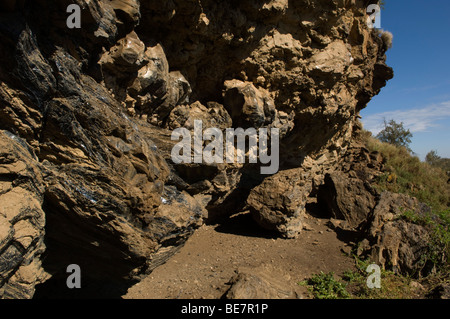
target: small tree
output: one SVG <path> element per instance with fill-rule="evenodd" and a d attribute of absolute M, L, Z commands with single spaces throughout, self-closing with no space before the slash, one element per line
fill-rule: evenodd
<path fill-rule="evenodd" d="M 427 154 L 425 159 L 426 163 L 431 164 L 429 165 L 434 165 L 438 164 L 438 163 L 441 159 L 442 158 L 438 155 L 436 150 L 432 150 Z"/>
<path fill-rule="evenodd" d="M 383 142 L 389 143 L 400 147 L 404 147 L 410 151 L 409 145 L 413 136 L 409 129 L 405 129 L 402 123 L 396 123 L 393 119 L 388 122 L 384 119 L 384 128 L 376 137 Z"/>
<path fill-rule="evenodd" d="M 444 158 L 438 155 L 437 151 L 434 150 L 429 152 L 426 156 L 425 161 L 432 166 L 439 167 L 445 171 L 450 173 L 450 158 Z"/>

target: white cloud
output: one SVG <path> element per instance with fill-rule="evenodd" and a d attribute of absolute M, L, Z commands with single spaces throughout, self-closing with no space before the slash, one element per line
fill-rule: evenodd
<path fill-rule="evenodd" d="M 380 113 L 367 116 L 362 118 L 362 120 L 365 129 L 376 135 L 383 129 L 383 120 L 385 119 L 388 121 L 392 119 L 398 123 L 403 122 L 405 128 L 410 130 L 412 133 L 429 131 L 429 129 L 438 126 L 436 122 L 450 117 L 450 100 L 439 104 L 435 104 L 422 108 L 406 110 L 399 110 Z"/>

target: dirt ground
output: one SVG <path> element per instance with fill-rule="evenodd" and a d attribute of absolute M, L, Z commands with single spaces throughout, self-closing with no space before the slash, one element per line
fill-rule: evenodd
<path fill-rule="evenodd" d="M 263 231 L 255 224 L 248 213 L 241 213 L 230 218 L 225 222 L 215 225 L 202 225 L 178 252 L 164 264 L 156 269 L 146 278 L 129 289 L 127 293 L 123 298 L 130 299 L 199 299 L 203 298 L 214 299 L 223 297 L 230 287 L 230 280 L 235 274 L 238 269 L 264 267 L 268 266 L 273 272 L 268 276 L 283 276 L 291 287 L 297 291 L 300 298 L 308 298 L 306 288 L 298 286 L 299 282 L 321 271 L 326 272 L 333 272 L 338 275 L 345 271 L 355 269 L 354 261 L 344 253 L 351 248 L 332 230 L 328 226 L 329 219 L 322 219 L 309 216 L 306 222 L 308 226 L 297 239 L 286 239 L 278 238 L 269 232 Z"/>

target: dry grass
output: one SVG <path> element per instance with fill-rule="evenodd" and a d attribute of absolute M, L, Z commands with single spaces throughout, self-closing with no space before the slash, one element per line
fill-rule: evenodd
<path fill-rule="evenodd" d="M 403 193 L 415 197 L 420 201 L 428 205 L 435 211 L 442 211 L 447 210 L 450 206 L 450 186 L 447 182 L 448 178 L 445 171 L 438 167 L 434 167 L 421 161 L 417 156 L 413 156 L 406 148 L 384 143 L 373 137 L 367 132 L 364 136 L 366 145 L 370 151 L 377 151 L 381 153 L 386 161 L 385 166 L 385 170 L 376 182 L 376 187 L 383 192 L 385 190 L 397 193 Z"/>
<path fill-rule="evenodd" d="M 377 179 L 374 186 L 380 191 L 390 191 L 396 193 L 402 193 L 416 198 L 423 203 L 431 207 L 432 211 L 430 215 L 424 216 L 416 216 L 411 212 L 405 212 L 403 217 L 414 223 L 426 226 L 430 229 L 431 235 L 430 250 L 428 258 L 432 260 L 434 264 L 440 268 L 448 270 L 450 259 L 450 184 L 447 183 L 448 179 L 446 172 L 440 167 L 433 166 L 421 161 L 417 156 L 413 156 L 406 148 L 396 146 L 382 142 L 371 136 L 370 132 L 365 132 L 364 137 L 367 148 L 371 151 L 377 151 L 381 153 L 385 161 L 385 170 Z"/>

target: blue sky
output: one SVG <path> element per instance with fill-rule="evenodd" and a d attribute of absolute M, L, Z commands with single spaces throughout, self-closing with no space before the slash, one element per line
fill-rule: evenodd
<path fill-rule="evenodd" d="M 393 119 L 397 122 L 402 122 L 413 134 L 411 149 L 423 160 L 428 151 L 437 150 L 439 156 L 450 158 L 450 6 L 450 1 L 435 0 L 425 1 L 386 0 L 385 8 L 381 13 L 381 25 L 382 29 L 392 32 L 394 36 L 393 46 L 387 53 L 387 64 L 394 69 L 394 77 L 368 105 L 361 113 L 364 127 L 376 135 L 382 128 L 383 118 L 387 120 Z"/>

